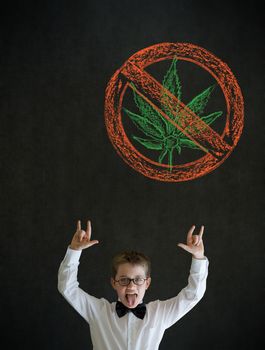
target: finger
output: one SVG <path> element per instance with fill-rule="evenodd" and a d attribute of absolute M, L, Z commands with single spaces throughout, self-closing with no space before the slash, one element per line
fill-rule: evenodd
<path fill-rule="evenodd" d="M 85 231 L 81 230 L 80 232 L 79 230 L 78 237 L 78 238 L 81 243 L 84 237 L 85 237 L 86 233 Z"/>
<path fill-rule="evenodd" d="M 200 241 L 200 237 L 197 235 L 193 235 L 193 240 L 192 244 L 196 246 L 198 245 Z"/>
<path fill-rule="evenodd" d="M 94 245 L 99 243 L 99 241 L 98 240 L 94 240 L 89 242 L 89 247 L 90 247 Z"/>
<path fill-rule="evenodd" d="M 195 229 L 195 225 L 193 225 L 188 232 L 187 237 L 187 241 L 188 243 L 192 243 L 192 235 Z"/>
<path fill-rule="evenodd" d="M 198 243 L 194 246 L 201 248 L 199 249 L 204 249 L 203 240 L 200 238 L 198 241 Z"/>
<path fill-rule="evenodd" d="M 91 237 L 91 222 L 89 219 L 87 222 L 87 229 L 86 233 L 88 238 L 89 241 Z"/>
<path fill-rule="evenodd" d="M 204 226 L 202 225 L 200 229 L 199 236 L 201 240 L 204 232 Z"/>
<path fill-rule="evenodd" d="M 178 243 L 178 246 L 185 250 L 189 252 L 191 252 L 191 249 L 189 248 L 190 247 L 182 243 Z"/>
<path fill-rule="evenodd" d="M 77 231 L 80 231 L 81 229 L 81 222 L 82 221 L 78 220 L 77 225 Z"/>

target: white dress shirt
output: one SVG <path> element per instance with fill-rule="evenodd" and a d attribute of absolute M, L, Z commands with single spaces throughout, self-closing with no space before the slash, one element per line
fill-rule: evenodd
<path fill-rule="evenodd" d="M 192 259 L 188 284 L 177 296 L 163 301 L 158 300 L 147 303 L 145 316 L 143 320 L 138 318 L 131 312 L 120 318 L 118 316 L 115 309 L 116 302 L 111 303 L 103 298 L 100 299 L 88 294 L 80 288 L 77 279 L 79 260 L 81 252 L 68 248 L 65 256 L 60 266 L 58 276 L 58 290 L 73 307 L 88 323 L 90 327 L 90 332 L 94 350 L 157 350 L 162 339 L 165 330 L 176 322 L 197 304 L 199 300 L 203 297 L 206 287 L 206 280 L 208 272 L 208 259 Z"/>

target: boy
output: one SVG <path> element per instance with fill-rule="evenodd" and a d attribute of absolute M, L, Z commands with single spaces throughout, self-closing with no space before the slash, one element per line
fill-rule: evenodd
<path fill-rule="evenodd" d="M 110 303 L 104 298 L 98 299 L 88 294 L 78 287 L 77 275 L 80 255 L 82 250 L 90 247 L 100 242 L 91 239 L 91 224 L 88 220 L 86 231 L 82 230 L 80 221 L 77 222 L 77 229 L 67 250 L 65 257 L 60 266 L 58 277 L 58 289 L 66 299 L 89 324 L 93 346 L 94 350 L 157 350 L 165 330 L 176 322 L 190 310 L 202 298 L 206 288 L 206 280 L 208 272 L 208 260 L 204 255 L 204 248 L 202 238 L 204 227 L 202 226 L 198 235 L 192 235 L 196 226 L 192 226 L 187 235 L 187 244 L 177 244 L 182 248 L 192 254 L 192 260 L 188 284 L 177 296 L 164 301 L 156 300 L 145 305 L 143 301 L 144 295 L 151 283 L 150 270 L 150 261 L 145 255 L 135 252 L 124 252 L 116 255 L 113 260 L 111 283 L 117 293 L 118 301 Z"/>

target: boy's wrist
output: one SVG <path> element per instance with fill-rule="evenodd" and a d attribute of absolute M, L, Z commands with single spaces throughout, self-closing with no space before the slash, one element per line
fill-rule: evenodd
<path fill-rule="evenodd" d="M 71 243 L 69 246 L 70 249 L 78 251 L 81 251 L 83 249 L 77 248 L 79 247 L 73 246 Z"/>
<path fill-rule="evenodd" d="M 205 256 L 200 254 L 201 255 L 195 255 L 197 254 L 194 255 L 193 253 L 192 257 L 195 259 L 200 260 L 204 260 L 205 258 Z"/>

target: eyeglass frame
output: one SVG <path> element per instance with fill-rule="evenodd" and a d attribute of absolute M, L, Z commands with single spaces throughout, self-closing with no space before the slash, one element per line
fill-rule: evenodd
<path fill-rule="evenodd" d="M 140 277 L 131 278 L 127 277 L 122 277 L 118 280 L 113 279 L 115 280 L 114 281 L 119 283 L 120 286 L 126 286 L 130 285 L 130 284 L 132 280 L 134 284 L 138 286 L 142 286 L 144 283 L 149 277 L 146 278 Z M 126 284 L 121 284 L 120 281 L 122 279 L 127 279 L 129 282 Z M 140 279 L 143 280 L 143 283 L 139 284 L 138 285 L 135 281 L 136 279 Z"/>

